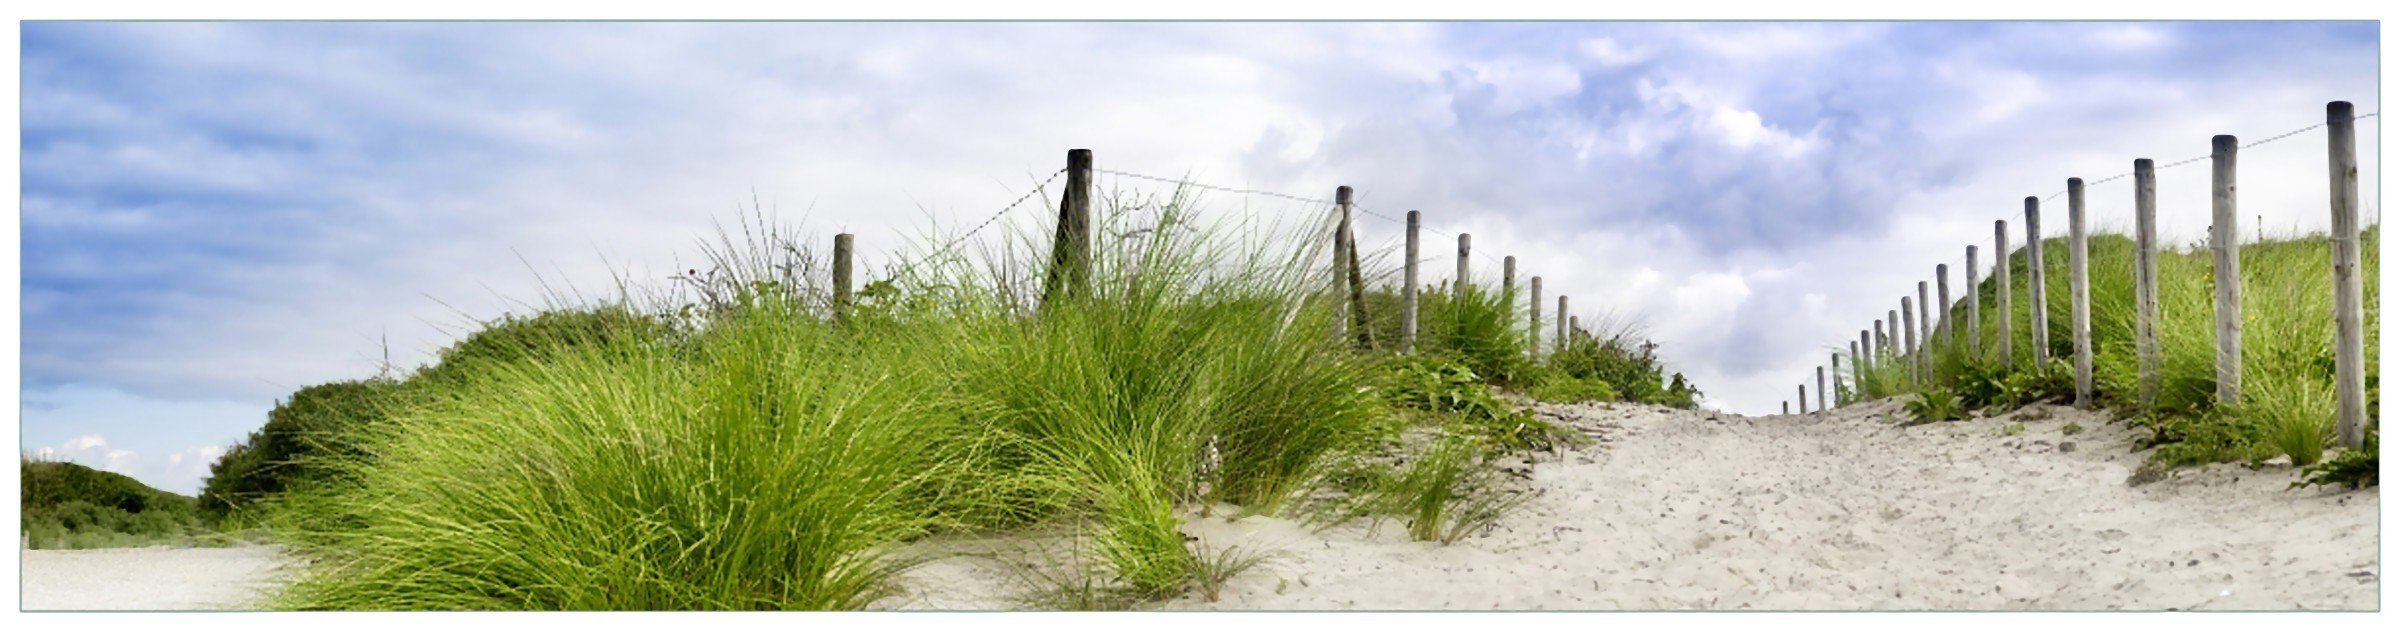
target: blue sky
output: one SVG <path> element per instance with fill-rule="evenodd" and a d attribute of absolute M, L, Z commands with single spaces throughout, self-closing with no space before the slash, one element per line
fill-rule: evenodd
<path fill-rule="evenodd" d="M 416 365 L 472 323 L 540 300 L 542 282 L 597 290 L 614 275 L 660 279 L 707 229 L 754 199 L 815 233 L 856 232 L 869 266 L 932 228 L 979 220 L 1057 167 L 1065 148 L 1093 147 L 1103 167 L 1318 196 L 1349 183 L 1373 209 L 1423 209 L 1432 226 L 1473 233 L 1479 250 L 1514 255 L 1588 319 L 1638 320 L 1720 408 L 1771 413 L 1801 377 L 1940 264 L 1989 239 L 1991 219 L 2016 216 L 2019 199 L 2125 171 L 2137 156 L 2169 160 L 2204 154 L 2212 133 L 2257 138 L 2321 121 L 2323 102 L 2342 98 L 2379 112 L 2373 23 L 662 24 L 29 23 L 22 28 L 23 449 L 103 465 L 176 491 L 192 491 L 216 452 L 258 426 L 277 398 L 303 385 L 373 375 L 385 355 Z M 2323 137 L 2304 135 L 2243 154 L 2243 208 L 2277 232 L 2324 227 Z M 2162 229 L 2188 243 L 2206 228 L 2204 168 L 2162 172 Z M 2095 223 L 2126 226 L 2131 196 L 2121 183 L 2091 190 Z M 1208 205 L 1272 213 L 1271 200 L 1216 194 Z M 2361 123 L 2364 174 L 2376 173 L 2375 118 Z M 1399 227 L 1366 219 L 1361 239 L 1372 246 L 1396 239 Z"/>

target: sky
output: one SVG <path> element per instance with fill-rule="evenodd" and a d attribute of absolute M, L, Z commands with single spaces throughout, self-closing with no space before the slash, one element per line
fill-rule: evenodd
<path fill-rule="evenodd" d="M 926 236 L 981 221 L 1060 168 L 1067 148 L 1093 148 L 1099 167 L 1321 199 L 1350 184 L 1364 207 L 1386 215 L 1423 210 L 1429 251 L 1447 252 L 1450 231 L 1471 233 L 1478 252 L 1514 256 L 1584 320 L 1637 325 L 1718 409 L 1771 414 L 1815 368 L 1945 262 L 1958 274 L 1965 244 L 1990 245 L 1992 219 L 2021 220 L 2021 198 L 2128 171 L 2133 159 L 2204 156 L 2214 133 L 2257 139 L 2321 122 L 2331 99 L 2379 112 L 2374 23 L 469 23 L 27 23 L 21 28 L 22 451 L 117 470 L 174 492 L 196 491 L 212 459 L 260 425 L 279 398 L 303 386 L 417 365 L 479 321 L 538 304 L 549 289 L 591 294 L 620 277 L 656 283 L 693 258 L 698 239 L 755 204 L 814 235 L 855 232 L 864 267 L 877 270 Z M 2243 151 L 2240 208 L 2273 234 L 2323 229 L 2327 222 L 2322 131 Z M 2206 163 L 2160 172 L 2160 224 L 2167 244 L 2196 242 L 2208 224 Z M 2095 228 L 2130 227 L 2131 187 L 2124 179 L 2088 191 Z M 1203 193 L 1210 212 L 1272 214 L 1309 210 L 1266 195 Z M 2359 121 L 2363 200 L 2378 219 L 2378 121 Z M 1363 215 L 1357 230 L 1368 248 L 1397 243 L 1401 226 Z M 1103 175 L 1100 187 L 1139 194 L 1160 184 Z M 2064 231 L 2064 198 L 2044 206 L 2051 234 Z M 1031 224 L 1043 210 L 1030 203 L 1006 220 Z M 1428 281 L 1450 276 L 1447 261 L 1427 266 Z"/>

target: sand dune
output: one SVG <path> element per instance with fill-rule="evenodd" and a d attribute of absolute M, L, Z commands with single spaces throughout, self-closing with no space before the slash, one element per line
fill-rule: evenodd
<path fill-rule="evenodd" d="M 1606 440 L 1533 465 L 1525 485 L 1539 497 L 1483 533 L 1447 547 L 1406 541 L 1398 528 L 1342 527 L 1318 533 L 1273 517 L 1196 519 L 1187 530 L 1212 546 L 1232 545 L 1275 555 L 1267 564 L 1236 578 L 1216 602 L 1190 597 L 1162 605 L 1169 609 L 1366 610 L 2189 610 L 2375 609 L 2378 491 L 2287 490 L 2292 469 L 2215 466 L 2181 471 L 2165 480 L 2134 487 L 2127 482 L 2143 456 L 2128 452 L 2131 431 L 2068 408 L 2040 407 L 2025 415 L 1905 428 L 1893 426 L 1897 404 L 1884 402 L 1817 416 L 1749 417 L 1629 406 L 1545 407 L 1546 411 Z M 1004 609 L 1015 588 L 993 560 L 959 556 L 924 568 L 901 608 Z M 2026 425 L 2019 436 L 1999 436 L 2011 421 Z M 2070 421 L 2084 432 L 2063 434 Z"/>

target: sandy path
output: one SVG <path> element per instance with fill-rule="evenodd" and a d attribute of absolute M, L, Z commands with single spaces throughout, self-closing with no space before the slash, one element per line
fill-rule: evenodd
<path fill-rule="evenodd" d="M 219 548 L 154 547 L 86 550 L 22 550 L 20 610 L 221 610 L 251 607 L 256 596 L 273 584 L 284 561 L 276 547 L 249 545 Z"/>
<path fill-rule="evenodd" d="M 1209 544 L 1272 552 L 1273 560 L 1236 578 L 1216 603 L 1188 597 L 1167 608 L 1300 610 L 1581 609 L 1955 610 L 2376 609 L 2377 492 L 2287 491 L 2291 469 L 2220 466 L 2181 471 L 2170 479 L 2136 487 L 2126 482 L 2143 455 L 2127 453 L 2130 431 L 2061 407 L 2013 437 L 1998 436 L 2010 418 L 1899 428 L 1887 421 L 1897 405 L 1887 402 L 1820 417 L 1752 417 L 1619 406 L 1548 409 L 1609 440 L 1533 466 L 1528 484 L 1539 497 L 1484 533 L 1447 547 L 1405 541 L 1399 529 L 1338 528 L 1319 533 L 1273 518 L 1195 520 L 1188 530 Z M 927 567 L 900 607 L 964 609 L 1009 608 L 1007 579 L 991 561 L 954 558 Z M 2074 437 L 2062 434 L 2070 420 L 2085 428 Z"/>

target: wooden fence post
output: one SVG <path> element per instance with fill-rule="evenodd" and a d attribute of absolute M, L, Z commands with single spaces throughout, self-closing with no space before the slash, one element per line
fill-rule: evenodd
<path fill-rule="evenodd" d="M 1402 353 L 1414 353 L 1418 331 L 1419 303 L 1419 269 L 1421 213 L 1412 209 L 1406 214 L 1405 256 L 1402 298 L 1401 347 Z"/>
<path fill-rule="evenodd" d="M 1529 281 L 1529 355 L 1538 361 L 1543 355 L 1541 351 L 1542 297 L 1542 276 L 1532 276 Z"/>
<path fill-rule="evenodd" d="M 2075 394 L 2075 406 L 2079 408 L 2093 407 L 2092 344 L 2090 333 L 2090 310 L 2084 190 L 2084 182 L 2079 178 L 2069 178 L 2068 183 L 2069 217 L 2069 234 L 2070 312 L 2072 344 L 2074 348 Z"/>
<path fill-rule="evenodd" d="M 1826 390 L 1826 382 L 1825 380 L 1826 370 L 1824 366 L 1820 366 L 1815 369 L 1816 382 L 1820 413 L 1824 412 L 1831 405 L 1832 399 L 1828 397 Z"/>
<path fill-rule="evenodd" d="M 1886 322 L 1897 322 L 1896 312 L 1887 310 L 1887 318 L 1874 321 L 1874 334 L 1873 341 L 1874 347 L 1870 354 L 1879 366 L 1883 363 L 1889 350 L 1889 337 L 1886 332 Z"/>
<path fill-rule="evenodd" d="M 1874 366 L 1872 346 L 1871 340 L 1866 329 L 1862 329 L 1859 333 L 1859 339 L 1852 344 L 1852 353 L 1855 377 L 1854 384 L 1863 385 L 1866 379 L 1866 372 Z"/>
<path fill-rule="evenodd" d="M 1966 348 L 1967 358 L 1978 359 L 1982 358 L 1981 343 L 1980 291 L 1978 262 L 1978 247 L 1973 244 L 1965 247 L 1966 267 L 1964 275 L 1966 308 L 1966 335 L 1968 342 Z"/>
<path fill-rule="evenodd" d="M 1342 212 L 1341 239 L 1346 260 L 1341 265 L 1346 268 L 1350 326 L 1354 330 L 1356 343 L 1362 349 L 1374 347 L 1369 315 L 1364 298 L 1364 284 L 1353 220 L 1353 189 L 1345 185 L 1337 188 L 1336 198 Z"/>
<path fill-rule="evenodd" d="M 2365 405 L 2363 318 L 2361 291 L 2358 203 L 2358 172 L 2356 155 L 2353 106 L 2344 100 L 2327 104 L 2327 125 L 2329 132 L 2329 179 L 2331 191 L 2331 248 L 2336 334 L 2335 339 L 2337 412 L 2337 429 L 2341 444 L 2348 449 L 2361 448 L 2364 438 Z"/>
<path fill-rule="evenodd" d="M 1502 289 L 1503 296 L 1507 298 L 1507 309 L 1513 315 L 1515 304 L 1513 299 L 1516 275 L 1516 257 L 1512 255 L 1503 258 Z"/>
<path fill-rule="evenodd" d="M 2024 199 L 2027 238 L 2030 329 L 2034 361 L 2037 367 L 2046 364 L 2049 356 L 2046 284 L 2045 275 L 2046 259 L 2043 252 L 2040 224 L 2039 197 L 2029 196 Z"/>
<path fill-rule="evenodd" d="M 853 300 L 852 288 L 853 268 L 853 252 L 854 236 L 849 233 L 838 233 L 834 239 L 832 270 L 833 283 L 832 294 L 832 306 L 836 322 L 847 322 Z"/>
<path fill-rule="evenodd" d="M 1903 296 L 1901 300 L 1901 312 L 1903 336 L 1901 351 L 1906 360 L 1910 387 L 1917 388 L 1919 379 L 1919 358 L 1915 355 L 1916 343 L 1916 314 L 1909 297 Z"/>
<path fill-rule="evenodd" d="M 1567 343 L 1567 339 L 1569 332 L 1569 301 L 1566 295 L 1561 294 L 1557 299 L 1556 313 L 1553 318 L 1556 322 L 1557 331 L 1553 344 L 1553 352 L 1562 351 Z"/>
<path fill-rule="evenodd" d="M 2214 225 L 2211 229 L 2211 246 L 2214 253 L 2214 272 L 2217 350 L 2216 359 L 2216 405 L 2237 406 L 2241 400 L 2242 335 L 2238 231 L 2235 180 L 2235 169 L 2238 141 L 2233 135 L 2217 135 L 2212 140 L 2212 177 L 2211 200 Z"/>
<path fill-rule="evenodd" d="M 2134 161 L 2135 219 L 2135 261 L 2136 339 L 2138 384 L 2137 388 L 2139 405 L 2146 413 L 2155 406 L 2159 380 L 2158 317 L 2156 255 L 2158 249 L 2156 230 L 2156 184 L 2153 160 L 2145 158 Z"/>
<path fill-rule="evenodd" d="M 1334 294 L 1333 301 L 1333 332 L 1337 340 L 1348 338 L 1350 304 L 1349 300 L 1348 239 L 1352 219 L 1351 206 L 1351 189 L 1347 186 L 1337 186 L 1335 197 L 1336 227 L 1333 236 L 1332 269 Z"/>
<path fill-rule="evenodd" d="M 1949 288 L 1947 263 L 1936 265 L 1937 297 L 1940 301 L 1935 311 L 1935 327 L 1936 333 L 1945 351 L 1954 351 L 1956 333 L 1952 320 L 1952 302 Z"/>
<path fill-rule="evenodd" d="M 1995 220 L 1995 230 L 1994 273 L 1996 286 L 1997 344 L 1999 363 L 2004 367 L 2013 368 L 2013 289 L 2011 279 L 2010 251 L 2005 220 Z"/>
<path fill-rule="evenodd" d="M 1934 339 L 1933 334 L 1934 316 L 1933 307 L 1929 299 L 1929 284 L 1924 281 L 1918 281 L 1917 286 L 1916 318 L 1919 331 L 1915 332 L 1919 337 L 1913 346 L 1918 349 L 1917 360 L 1922 366 L 1921 371 L 1924 379 L 1930 381 L 1933 377 L 1933 355 Z"/>
<path fill-rule="evenodd" d="M 1807 386 L 1803 383 L 1797 387 L 1799 406 L 1799 412 L 1804 415 L 1809 413 Z"/>
<path fill-rule="evenodd" d="M 1471 284 L 1469 268 L 1469 263 L 1471 248 L 1471 235 L 1464 233 L 1459 233 L 1457 241 L 1457 257 L 1453 296 L 1454 301 L 1465 296 Z"/>
<path fill-rule="evenodd" d="M 1865 362 L 1860 353 L 1860 341 L 1847 341 L 1848 347 L 1852 361 L 1852 394 L 1850 401 L 1855 401 L 1863 395 L 1861 389 L 1864 383 Z M 1861 339 L 1864 340 L 1864 333 L 1862 329 Z"/>
<path fill-rule="evenodd" d="M 1570 339 L 1581 339 L 1584 335 L 1584 330 L 1580 327 L 1579 316 L 1569 315 L 1566 322 L 1567 328 L 1567 332 L 1566 336 Z"/>
<path fill-rule="evenodd" d="M 1091 179 L 1094 153 L 1088 149 L 1072 149 L 1068 152 L 1066 172 L 1067 180 L 1062 196 L 1058 221 L 1044 295 L 1044 304 L 1064 296 L 1082 296 L 1088 283 L 1091 258 Z"/>
<path fill-rule="evenodd" d="M 1790 410 L 1790 400 L 1784 400 L 1782 403 L 1782 415 L 1789 415 L 1791 411 Z"/>

